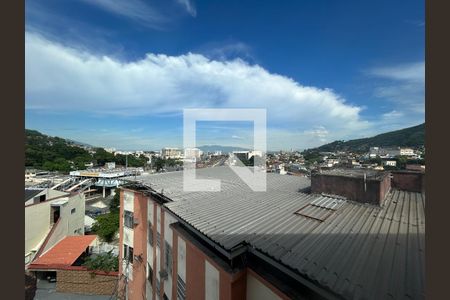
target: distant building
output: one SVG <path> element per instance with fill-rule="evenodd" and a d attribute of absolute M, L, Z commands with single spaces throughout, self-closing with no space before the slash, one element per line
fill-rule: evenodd
<path fill-rule="evenodd" d="M 396 167 L 397 162 L 394 160 L 385 160 L 387 161 L 383 161 L 383 165 L 392 167 Z"/>
<path fill-rule="evenodd" d="M 400 147 L 388 147 L 384 148 L 378 147 L 370 147 L 369 153 L 369 157 L 372 158 L 378 156 L 386 158 L 388 157 L 405 156 L 415 156 L 414 150 L 410 148 Z"/>
<path fill-rule="evenodd" d="M 399 151 L 400 151 L 400 155 L 403 156 L 414 156 L 415 154 L 413 149 L 409 148 L 400 148 Z"/>
<path fill-rule="evenodd" d="M 161 151 L 161 157 L 164 159 L 178 159 L 182 158 L 182 150 L 177 148 L 163 148 Z"/>
<path fill-rule="evenodd" d="M 106 162 L 105 165 L 106 168 L 109 169 L 115 169 L 116 167 L 116 166 L 115 162 Z"/>
<path fill-rule="evenodd" d="M 263 156 L 263 152 L 259 150 L 255 150 L 253 151 L 234 151 L 232 152 L 235 156 L 241 160 L 249 160 L 253 157 L 261 157 Z"/>
<path fill-rule="evenodd" d="M 200 149 L 196 148 L 185 148 L 184 151 L 184 158 L 189 159 L 200 159 L 202 152 Z"/>

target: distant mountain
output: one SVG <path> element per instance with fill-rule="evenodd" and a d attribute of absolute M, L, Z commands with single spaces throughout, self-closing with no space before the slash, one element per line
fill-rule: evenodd
<path fill-rule="evenodd" d="M 339 151 L 343 151 L 364 152 L 368 151 L 370 147 L 374 147 L 378 146 L 383 147 L 391 147 L 395 146 L 406 147 L 417 147 L 425 145 L 425 123 L 419 125 L 403 129 L 380 134 L 369 138 L 364 138 L 346 141 L 335 141 L 331 143 L 323 145 L 319 147 L 307 150 L 309 151 L 332 152 Z"/>
<path fill-rule="evenodd" d="M 230 146 L 212 145 L 205 145 L 197 147 L 204 152 L 211 152 L 220 151 L 224 154 L 227 153 L 234 151 L 246 151 L 250 150 L 245 148 L 239 147 Z"/>

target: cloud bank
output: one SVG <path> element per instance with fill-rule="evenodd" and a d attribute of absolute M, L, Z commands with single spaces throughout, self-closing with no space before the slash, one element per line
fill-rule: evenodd
<path fill-rule="evenodd" d="M 368 127 L 369 123 L 360 118 L 360 107 L 351 105 L 330 89 L 323 89 L 311 86 L 304 86 L 290 78 L 272 73 L 257 65 L 251 65 L 240 59 L 225 61 L 211 60 L 202 55 L 190 53 L 178 56 L 170 56 L 150 53 L 143 59 L 132 62 L 122 62 L 112 57 L 95 55 L 53 42 L 36 34 L 26 32 L 26 108 L 30 110 L 95 112 L 99 114 L 113 114 L 126 116 L 182 113 L 182 108 L 221 108 L 225 107 L 238 108 L 267 108 L 268 122 L 275 127 L 288 125 L 299 130 L 299 135 L 311 135 L 306 131 L 318 128 L 337 138 L 352 134 Z"/>

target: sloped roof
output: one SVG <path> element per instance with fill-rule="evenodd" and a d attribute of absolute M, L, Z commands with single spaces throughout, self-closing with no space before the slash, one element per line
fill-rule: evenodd
<path fill-rule="evenodd" d="M 60 267 L 64 267 L 71 266 L 86 249 L 97 237 L 96 235 L 86 235 L 84 236 L 68 236 L 62 240 L 49 250 L 30 264 L 29 269 L 56 269 Z"/>
<path fill-rule="evenodd" d="M 24 198 L 25 196 L 25 202 L 32 198 L 44 190 L 42 189 L 25 189 Z"/>
<path fill-rule="evenodd" d="M 425 219 L 425 194 L 393 190 L 388 194 L 384 207 L 347 201 L 335 210 L 318 206 L 313 204 L 322 201 L 333 201 L 333 198 L 312 194 L 298 193 L 260 194 L 244 194 L 240 197 L 195 197 L 189 200 L 171 202 L 164 204 L 171 212 L 219 245 L 229 251 L 244 243 L 304 276 L 323 287 L 350 299 L 370 299 L 399 298 L 424 299 Z M 300 209 L 303 214 L 297 214 Z"/>

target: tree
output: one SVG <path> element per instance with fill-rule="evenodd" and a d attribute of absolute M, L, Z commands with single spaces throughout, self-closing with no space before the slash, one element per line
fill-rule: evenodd
<path fill-rule="evenodd" d="M 92 230 L 104 241 L 109 243 L 113 241 L 117 232 L 119 228 L 119 211 L 106 214 L 98 216 L 92 226 Z"/>
<path fill-rule="evenodd" d="M 156 171 L 159 171 L 164 168 L 165 164 L 165 160 L 159 157 L 155 159 L 154 165 L 156 169 Z"/>
<path fill-rule="evenodd" d="M 114 196 L 111 201 L 109 206 L 111 214 L 112 213 L 117 213 L 119 212 L 120 198 L 120 192 L 116 191 L 116 192 Z"/>
<path fill-rule="evenodd" d="M 108 251 L 110 252 L 100 254 L 94 256 L 94 255 L 87 257 L 83 265 L 84 266 L 85 266 L 90 270 L 98 270 L 107 272 L 114 271 L 118 271 L 119 269 L 119 261 L 118 257 L 113 254 L 112 251 Z"/>
<path fill-rule="evenodd" d="M 405 169 L 406 167 L 407 161 L 408 161 L 407 157 L 403 156 L 398 156 L 396 159 L 397 163 L 397 167 L 400 169 Z"/>

